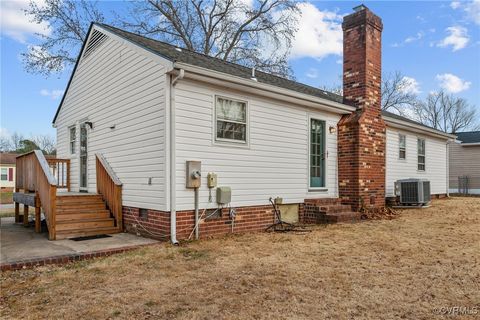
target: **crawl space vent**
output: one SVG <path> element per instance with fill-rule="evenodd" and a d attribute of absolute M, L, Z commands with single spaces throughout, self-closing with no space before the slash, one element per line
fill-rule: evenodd
<path fill-rule="evenodd" d="M 97 30 L 93 30 L 93 31 L 87 44 L 83 55 L 83 59 L 85 59 L 98 48 L 108 39 L 107 35 Z"/>

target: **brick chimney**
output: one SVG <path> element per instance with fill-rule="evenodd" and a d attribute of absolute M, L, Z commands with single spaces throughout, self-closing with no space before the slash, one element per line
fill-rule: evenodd
<path fill-rule="evenodd" d="M 345 17 L 342 25 L 343 31 L 343 54 L 344 58 L 343 69 L 343 85 L 344 103 L 354 106 L 358 109 L 350 115 L 346 115 L 338 122 L 338 156 L 339 178 L 339 194 L 343 203 L 351 204 L 354 209 L 382 209 L 385 205 L 385 150 L 386 146 L 385 135 L 385 124 L 381 116 L 381 35 L 383 27 L 381 19 L 370 11 L 367 7 L 361 5 L 354 8 L 355 12 Z"/>

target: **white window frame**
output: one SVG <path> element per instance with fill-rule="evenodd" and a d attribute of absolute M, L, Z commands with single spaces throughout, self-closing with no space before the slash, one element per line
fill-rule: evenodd
<path fill-rule="evenodd" d="M 424 172 L 426 171 L 426 139 L 417 137 L 417 171 Z M 423 141 L 423 154 L 420 154 L 419 151 L 419 145 L 420 141 Z M 419 157 L 423 157 L 423 162 L 422 164 L 419 160 Z M 420 165 L 423 165 L 423 169 L 420 169 Z"/>
<path fill-rule="evenodd" d="M 399 140 L 398 155 L 398 159 L 401 160 L 406 160 L 406 135 L 404 134 L 399 133 Z M 404 141 L 404 145 L 402 148 L 401 142 L 403 136 Z M 401 155 L 401 151 L 403 150 L 404 152 L 404 156 L 402 159 Z"/>
<path fill-rule="evenodd" d="M 249 131 L 250 127 L 249 122 L 250 124 L 249 115 L 249 105 L 248 101 L 241 99 L 236 98 L 229 96 L 218 95 L 214 95 L 213 120 L 213 140 L 214 144 L 223 145 L 237 146 L 242 147 L 249 147 L 249 141 L 250 135 Z M 219 138 L 217 136 L 217 102 L 218 98 L 229 100 L 242 103 L 245 105 L 246 111 L 245 109 L 246 115 L 245 124 L 246 128 L 245 137 L 245 141 L 237 140 L 233 139 Z M 236 122 L 234 121 L 225 121 L 228 122 Z"/>
<path fill-rule="evenodd" d="M 71 155 L 73 155 L 77 153 L 76 151 L 77 149 L 77 133 L 78 131 L 76 126 L 74 125 L 75 126 L 71 126 L 68 128 L 69 144 L 69 150 Z M 75 133 L 73 141 L 72 139 L 72 134 L 71 136 L 72 130 L 73 129 L 75 129 Z M 73 150 L 72 147 L 72 142 L 73 144 Z"/>
<path fill-rule="evenodd" d="M 308 151 L 307 155 L 308 161 L 307 177 L 308 181 L 307 183 L 309 191 L 318 192 L 328 192 L 327 183 L 327 169 L 328 165 L 327 163 L 328 159 L 327 140 L 327 120 L 315 115 L 310 115 L 312 116 L 308 116 L 307 132 L 308 140 Z M 311 128 L 311 124 L 312 120 L 315 120 L 324 122 L 324 151 L 325 155 L 324 164 L 324 180 L 323 186 L 319 187 L 312 187 L 311 184 Z"/>
<path fill-rule="evenodd" d="M 8 180 L 9 176 L 8 178 L 9 172 L 9 168 L 2 167 L 1 169 L 0 176 L 1 181 L 10 181 Z M 4 173 L 3 173 L 5 170 L 5 179 L 3 179 Z"/>

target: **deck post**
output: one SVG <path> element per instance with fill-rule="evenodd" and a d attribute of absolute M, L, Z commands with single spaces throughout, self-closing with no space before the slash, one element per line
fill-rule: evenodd
<path fill-rule="evenodd" d="M 41 231 L 41 210 L 39 206 L 36 206 L 35 209 L 35 232 L 40 233 Z"/>
<path fill-rule="evenodd" d="M 29 206 L 24 204 L 23 207 L 24 208 L 23 213 L 23 224 L 26 228 L 28 225 L 29 208 Z"/>
<path fill-rule="evenodd" d="M 15 202 L 15 223 L 19 223 L 20 221 L 19 207 L 19 203 L 17 202 Z"/>

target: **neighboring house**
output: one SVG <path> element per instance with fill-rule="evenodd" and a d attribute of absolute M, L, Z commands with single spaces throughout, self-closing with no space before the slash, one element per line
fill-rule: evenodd
<path fill-rule="evenodd" d="M 200 225 L 200 235 L 205 236 L 263 229 L 274 221 L 269 197 L 282 197 L 285 210 L 302 222 L 337 221 L 359 218 L 358 209 L 378 210 L 384 207 L 386 197 L 393 196 L 394 180 L 415 177 L 430 179 L 432 194 L 443 195 L 447 194 L 447 141 L 456 138 L 392 113 L 381 112 L 381 34 L 383 27 L 381 19 L 363 6 L 355 8 L 356 12 L 344 18 L 344 97 L 309 86 L 153 40 L 103 24 L 92 25 L 53 123 L 57 131 L 57 157 L 70 160 L 70 190 L 94 193 L 99 189 L 98 167 L 107 162 L 122 185 L 123 227 L 130 231 L 156 237 L 187 238 L 191 234 L 195 219 L 195 190 L 187 187 L 187 161 L 201 161 L 201 173 L 198 199 L 200 214 L 207 208 L 223 208 L 221 213 L 207 219 Z M 216 188 L 208 189 L 207 173 L 216 173 L 219 187 L 231 187 L 231 201 L 225 200 L 217 206 Z M 236 216 L 229 208 L 236 208 Z"/>
<path fill-rule="evenodd" d="M 16 166 L 15 161 L 17 154 L 11 153 L 0 153 L 0 171 L 1 169 L 0 186 L 2 191 L 13 191 L 15 184 L 15 173 L 16 175 L 15 168 Z"/>
<path fill-rule="evenodd" d="M 449 144 L 449 166 L 450 184 L 449 188 L 451 193 L 457 193 L 480 194 L 480 131 L 475 131 L 471 132 L 463 132 L 457 133 L 457 140 Z"/>

